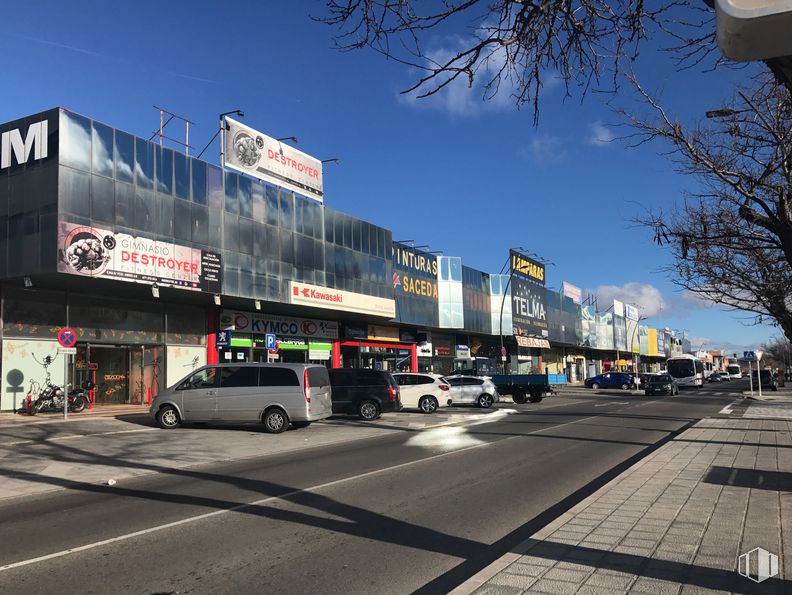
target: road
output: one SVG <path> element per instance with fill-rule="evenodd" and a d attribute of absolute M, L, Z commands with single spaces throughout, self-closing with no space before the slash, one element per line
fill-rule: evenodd
<path fill-rule="evenodd" d="M 181 470 L 163 468 L 156 474 L 125 481 L 121 487 L 84 484 L 0 506 L 0 593 L 96 592 L 133 593 L 317 592 L 371 593 L 444 592 L 456 586 L 674 434 L 732 402 L 742 385 L 735 382 L 663 398 L 577 390 L 537 405 L 514 406 L 516 412 L 490 416 L 486 423 L 404 432 L 325 447 Z"/>

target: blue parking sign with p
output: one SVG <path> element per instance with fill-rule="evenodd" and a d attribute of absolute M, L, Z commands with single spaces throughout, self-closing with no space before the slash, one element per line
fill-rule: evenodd
<path fill-rule="evenodd" d="M 265 336 L 265 345 L 266 349 L 271 350 L 275 350 L 277 346 L 276 339 L 276 334 L 267 333 Z"/>

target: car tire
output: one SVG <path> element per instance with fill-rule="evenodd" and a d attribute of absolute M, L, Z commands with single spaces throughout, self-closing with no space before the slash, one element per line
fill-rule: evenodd
<path fill-rule="evenodd" d="M 438 410 L 439 406 L 438 401 L 432 396 L 424 396 L 419 399 L 418 407 L 422 413 L 426 414 L 430 414 L 434 413 Z"/>
<path fill-rule="evenodd" d="M 596 383 L 592 383 L 591 388 L 596 390 L 600 388 L 600 386 L 599 384 L 595 382 Z"/>
<path fill-rule="evenodd" d="M 537 403 L 542 401 L 543 400 L 543 396 L 541 392 L 532 392 L 529 397 L 529 401 L 532 403 Z"/>
<path fill-rule="evenodd" d="M 512 397 L 513 401 L 517 404 L 522 404 L 526 403 L 526 396 L 524 392 L 522 391 L 517 391 L 512 394 Z"/>
<path fill-rule="evenodd" d="M 478 398 L 476 403 L 479 408 L 487 409 L 491 407 L 494 401 L 493 396 L 487 393 L 482 393 Z"/>
<path fill-rule="evenodd" d="M 301 429 L 310 426 L 311 422 L 307 421 L 304 421 L 300 422 L 291 422 L 293 427 L 296 429 Z"/>
<path fill-rule="evenodd" d="M 627 390 L 631 387 L 625 383 L 626 384 L 622 384 L 621 387 L 622 390 Z"/>
<path fill-rule="evenodd" d="M 361 420 L 367 421 L 371 421 L 375 420 L 379 417 L 380 413 L 379 409 L 377 405 L 374 401 L 370 400 L 365 400 L 359 404 L 358 409 L 358 415 Z"/>
<path fill-rule="evenodd" d="M 288 416 L 285 411 L 277 407 L 274 407 L 265 411 L 262 420 L 265 432 L 273 434 L 281 433 L 287 430 L 289 425 L 289 421 Z"/>
<path fill-rule="evenodd" d="M 156 419 L 161 429 L 172 429 L 180 426 L 182 422 L 178 411 L 173 405 L 165 405 L 157 411 Z"/>

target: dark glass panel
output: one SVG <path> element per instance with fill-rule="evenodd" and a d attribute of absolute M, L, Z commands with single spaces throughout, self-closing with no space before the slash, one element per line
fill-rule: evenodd
<path fill-rule="evenodd" d="M 155 147 L 156 166 L 157 188 L 158 192 L 169 195 L 173 194 L 173 181 L 174 159 L 174 152 L 170 149 L 162 147 Z"/>
<path fill-rule="evenodd" d="M 192 215 L 191 208 L 193 205 L 189 202 L 178 199 L 174 201 L 174 236 L 177 240 L 181 240 L 189 242 L 192 238 Z"/>
<path fill-rule="evenodd" d="M 192 185 L 192 201 L 201 205 L 207 205 L 207 200 L 206 166 L 205 162 L 195 159 L 191 159 Z"/>
<path fill-rule="evenodd" d="M 65 111 L 61 111 L 59 134 L 59 163 L 87 172 L 91 172 L 91 146 L 92 142 L 91 121 L 81 116 Z"/>
<path fill-rule="evenodd" d="M 113 153 L 114 155 L 113 142 L 113 129 L 97 122 L 93 122 L 92 141 L 92 160 L 93 172 L 99 174 L 110 177 L 114 176 Z"/>
<path fill-rule="evenodd" d="M 111 224 L 115 223 L 115 182 L 110 178 L 94 175 L 91 180 L 91 218 L 97 221 Z"/>
<path fill-rule="evenodd" d="M 230 213 L 238 214 L 238 208 L 237 189 L 239 176 L 231 172 L 224 172 L 225 181 L 224 185 L 225 189 L 225 210 Z"/>
<path fill-rule="evenodd" d="M 154 185 L 154 145 L 140 138 L 135 138 L 136 147 L 135 156 L 136 161 L 135 176 L 137 185 L 146 189 L 153 189 Z"/>
<path fill-rule="evenodd" d="M 189 158 L 180 152 L 174 152 L 174 168 L 175 190 L 175 196 L 186 200 L 190 200 L 190 169 Z"/>
<path fill-rule="evenodd" d="M 133 180 L 134 156 L 134 136 L 115 130 L 115 175 L 118 180 L 131 183 Z"/>
<path fill-rule="evenodd" d="M 115 224 L 124 227 L 133 227 L 134 221 L 134 206 L 135 198 L 134 187 L 132 184 L 128 184 L 121 182 L 116 182 L 115 193 L 116 197 L 115 206 Z"/>
<path fill-rule="evenodd" d="M 252 216 L 252 183 L 249 178 L 239 177 L 239 184 L 238 194 L 239 204 L 239 214 L 244 217 L 251 218 Z"/>
<path fill-rule="evenodd" d="M 270 225 L 277 226 L 279 221 L 278 188 L 270 185 L 266 185 L 266 222 Z"/>

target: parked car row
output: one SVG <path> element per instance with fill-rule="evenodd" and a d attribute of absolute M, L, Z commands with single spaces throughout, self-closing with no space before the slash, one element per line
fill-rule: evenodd
<path fill-rule="evenodd" d="M 486 409 L 499 400 L 498 390 L 489 378 L 461 375 L 445 377 L 435 374 L 401 373 L 392 374 L 379 370 L 343 368 L 329 370 L 322 365 L 245 363 L 207 365 L 195 371 L 171 387 L 157 395 L 151 404 L 150 413 L 162 428 L 175 428 L 185 422 L 261 422 L 268 433 L 281 433 L 290 427 L 300 428 L 335 414 L 355 415 L 366 421 L 376 420 L 383 412 L 395 412 L 405 408 L 414 408 L 428 414 L 436 412 L 442 405 L 472 404 Z"/>

